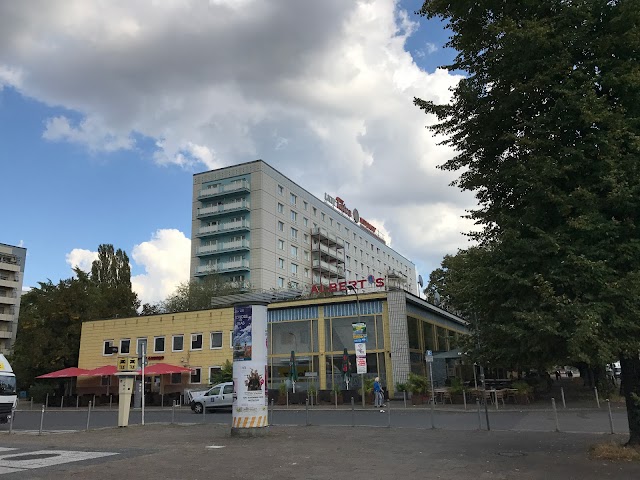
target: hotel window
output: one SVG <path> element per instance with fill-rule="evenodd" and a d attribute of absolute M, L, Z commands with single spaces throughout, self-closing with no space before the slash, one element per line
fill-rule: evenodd
<path fill-rule="evenodd" d="M 325 221 L 325 214 L 323 213 L 321 213 L 321 217 L 322 221 Z"/>
<path fill-rule="evenodd" d="M 310 278 L 310 270 L 307 268 L 304 269 L 304 274 L 305 278 Z"/>
<path fill-rule="evenodd" d="M 330 226 L 333 226 L 333 220 L 330 216 L 329 220 L 330 222 Z"/>
<path fill-rule="evenodd" d="M 278 277 L 278 287 L 280 288 L 284 288 L 284 278 L 282 277 Z"/>
<path fill-rule="evenodd" d="M 280 239 L 278 241 L 278 249 L 280 250 L 284 250 L 284 241 Z"/>
<path fill-rule="evenodd" d="M 182 374 L 180 373 L 172 373 L 170 376 L 170 383 L 173 384 L 181 384 L 182 382 Z"/>
<path fill-rule="evenodd" d="M 164 335 L 159 337 L 154 337 L 154 353 L 164 353 L 165 349 L 165 339 Z"/>
<path fill-rule="evenodd" d="M 297 197 L 295 194 L 291 193 L 290 194 L 290 204 L 292 205 L 296 205 Z"/>
<path fill-rule="evenodd" d="M 284 190 L 282 186 L 280 185 L 278 185 L 277 190 L 279 195 L 283 195 Z"/>
<path fill-rule="evenodd" d="M 184 340 L 183 335 L 174 335 L 172 338 L 172 351 L 175 352 L 183 351 L 184 347 L 183 342 L 184 344 Z"/>
<path fill-rule="evenodd" d="M 282 232 L 284 231 L 284 223 L 280 221 L 278 221 L 278 230 Z"/>
<path fill-rule="evenodd" d="M 281 214 L 284 212 L 284 205 L 280 203 L 277 204 L 277 209 L 278 213 L 282 213 Z"/>
<path fill-rule="evenodd" d="M 191 370 L 190 383 L 193 384 L 197 384 L 201 383 L 201 368 L 199 367 L 192 367 Z"/>
<path fill-rule="evenodd" d="M 309 236 L 308 234 L 304 234 L 303 239 L 304 239 L 304 243 L 307 244 L 309 243 Z"/>
<path fill-rule="evenodd" d="M 298 230 L 292 227 L 291 230 L 291 238 L 297 240 L 298 236 Z"/>
<path fill-rule="evenodd" d="M 294 289 L 297 289 L 299 285 L 298 282 L 292 281 L 290 283 L 290 287 Z"/>
<path fill-rule="evenodd" d="M 280 269 L 284 269 L 285 267 L 284 263 L 284 259 L 282 258 L 278 258 L 278 265 Z"/>
<path fill-rule="evenodd" d="M 316 207 L 312 207 L 313 215 L 316 216 L 317 216 L 317 211 Z"/>
<path fill-rule="evenodd" d="M 306 228 L 308 225 L 308 219 L 305 217 L 303 217 L 303 224 Z"/>
<path fill-rule="evenodd" d="M 202 345 L 203 335 L 200 333 L 194 333 L 192 334 L 191 335 L 191 350 L 202 350 Z"/>
<path fill-rule="evenodd" d="M 299 266 L 293 263 L 291 265 L 291 272 L 293 275 L 297 275 L 298 267 Z"/>
<path fill-rule="evenodd" d="M 298 258 L 298 247 L 292 245 L 291 248 L 291 256 L 294 258 Z"/>
<path fill-rule="evenodd" d="M 113 344 L 113 340 L 105 340 L 103 343 L 103 355 L 107 356 L 111 356 L 114 352 L 112 350 Z"/>
<path fill-rule="evenodd" d="M 341 225 L 338 221 L 337 224 L 338 231 L 341 231 Z"/>
<path fill-rule="evenodd" d="M 220 331 L 216 331 L 218 332 L 211 332 L 210 335 L 210 349 L 217 349 L 222 348 L 223 336 L 222 332 Z"/>
<path fill-rule="evenodd" d="M 120 347 L 119 352 L 123 354 L 127 353 L 126 354 L 130 353 L 130 339 L 121 339 L 120 342 Z"/>
<path fill-rule="evenodd" d="M 306 212 L 308 209 L 308 203 L 305 201 L 303 201 L 303 207 Z"/>
<path fill-rule="evenodd" d="M 310 256 L 308 251 L 305 250 L 303 254 L 304 255 L 304 259 L 308 261 L 309 259 L 310 261 Z"/>
<path fill-rule="evenodd" d="M 291 210 L 290 213 L 291 221 L 295 223 L 297 222 L 297 213 L 295 211 Z"/>
<path fill-rule="evenodd" d="M 346 262 L 347 266 L 350 266 L 350 257 L 348 256 L 346 256 Z"/>

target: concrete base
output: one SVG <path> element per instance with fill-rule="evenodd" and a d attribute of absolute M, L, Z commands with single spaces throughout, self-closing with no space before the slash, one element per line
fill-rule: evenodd
<path fill-rule="evenodd" d="M 236 437 L 244 438 L 261 437 L 268 435 L 268 427 L 255 427 L 253 428 L 231 428 L 231 436 Z"/>

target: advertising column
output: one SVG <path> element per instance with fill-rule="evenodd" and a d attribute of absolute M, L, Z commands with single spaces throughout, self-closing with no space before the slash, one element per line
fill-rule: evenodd
<path fill-rule="evenodd" d="M 264 431 L 268 424 L 267 393 L 266 389 L 267 381 L 267 305 L 234 306 L 233 353 L 233 378 L 235 395 L 232 412 L 232 434 L 248 434 L 253 435 Z"/>

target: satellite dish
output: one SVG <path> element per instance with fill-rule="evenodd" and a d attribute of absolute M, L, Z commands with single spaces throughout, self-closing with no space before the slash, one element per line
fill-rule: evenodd
<path fill-rule="evenodd" d="M 418 284 L 422 289 L 423 285 L 423 279 L 421 275 L 419 275 L 418 278 Z"/>

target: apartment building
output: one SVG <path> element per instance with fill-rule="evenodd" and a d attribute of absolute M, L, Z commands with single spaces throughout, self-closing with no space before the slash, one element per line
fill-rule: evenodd
<path fill-rule="evenodd" d="M 10 353 L 16 337 L 20 303 L 26 256 L 26 248 L 18 247 L 0 243 L 0 353 L 4 354 Z"/>
<path fill-rule="evenodd" d="M 352 287 L 364 292 L 396 287 L 417 295 L 415 264 L 388 246 L 385 240 L 365 216 L 374 214 L 363 205 L 360 212 L 338 196 L 327 191 L 322 199 L 318 198 L 261 160 L 257 160 L 194 175 L 193 188 L 191 278 L 201 278 L 211 273 L 216 273 L 228 281 L 262 290 L 281 289 L 297 289 L 303 292 L 344 291 Z"/>

